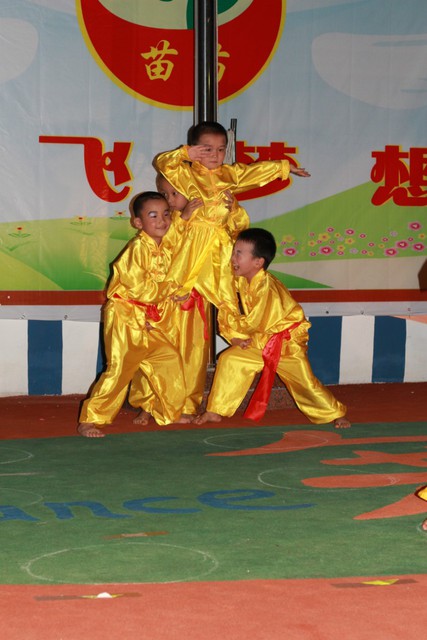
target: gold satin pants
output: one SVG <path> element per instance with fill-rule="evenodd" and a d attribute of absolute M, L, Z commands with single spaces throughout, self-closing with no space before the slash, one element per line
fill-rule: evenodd
<path fill-rule="evenodd" d="M 176 422 L 181 414 L 186 395 L 181 358 L 177 350 L 160 331 L 156 330 L 134 329 L 122 322 L 114 311 L 114 305 L 107 305 L 104 320 L 104 343 L 108 366 L 93 388 L 89 397 L 84 401 L 78 422 L 92 423 L 99 426 L 113 422 L 125 400 L 129 384 L 137 370 L 140 369 L 148 380 L 153 398 L 150 412 L 158 424 L 163 425 Z"/>
<path fill-rule="evenodd" d="M 336 400 L 332 393 L 314 375 L 307 356 L 307 335 L 302 335 L 283 342 L 280 361 L 277 369 L 277 373 L 281 379 L 300 410 L 313 424 L 325 424 L 346 415 L 346 406 Z M 207 403 L 207 410 L 224 416 L 232 416 L 241 404 L 250 388 L 255 375 L 263 369 L 262 349 L 251 347 L 243 349 L 237 346 L 231 346 L 219 356 L 214 379 Z"/>
<path fill-rule="evenodd" d="M 178 349 L 181 356 L 186 390 L 186 395 L 182 412 L 189 415 L 196 415 L 202 402 L 205 386 L 209 353 L 210 341 L 205 339 L 204 332 L 204 322 L 198 309 L 196 306 L 186 311 L 178 309 L 174 316 L 179 325 Z M 138 369 L 132 380 L 128 400 L 132 406 L 141 408 L 151 414 L 155 400 L 155 396 L 143 369 Z M 207 331 L 210 336 L 210 323 L 211 305 L 203 299 L 203 304 L 207 321 Z"/>

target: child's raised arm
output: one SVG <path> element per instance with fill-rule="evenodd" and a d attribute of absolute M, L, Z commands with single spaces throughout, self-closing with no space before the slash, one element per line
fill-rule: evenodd
<path fill-rule="evenodd" d="M 189 199 L 187 190 L 191 169 L 190 160 L 187 149 L 189 149 L 185 144 L 177 149 L 160 153 L 153 159 L 153 165 L 157 172 L 163 175 L 167 181 L 171 183 L 174 189 Z"/>
<path fill-rule="evenodd" d="M 202 162 L 212 154 L 212 150 L 210 146 L 201 144 L 203 145 L 193 145 L 187 146 L 187 152 L 190 159 L 193 162 L 197 161 Z"/>

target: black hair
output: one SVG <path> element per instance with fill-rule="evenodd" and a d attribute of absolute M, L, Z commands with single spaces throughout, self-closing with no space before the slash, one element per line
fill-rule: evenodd
<path fill-rule="evenodd" d="M 163 195 L 156 191 L 146 191 L 137 195 L 132 202 L 131 207 L 132 212 L 135 217 L 140 217 L 140 214 L 146 202 L 150 200 L 163 200 L 167 203 L 166 199 Z"/>
<path fill-rule="evenodd" d="M 236 240 L 240 240 L 252 244 L 252 254 L 257 258 L 263 258 L 264 260 L 263 268 L 266 270 L 276 255 L 277 247 L 274 237 L 269 231 L 261 228 L 251 227 L 240 232 Z"/>
<path fill-rule="evenodd" d="M 225 137 L 225 141 L 227 144 L 228 138 L 227 131 L 222 125 L 217 122 L 213 121 L 205 121 L 192 126 L 189 130 L 187 138 L 189 145 L 195 145 L 199 144 L 200 137 L 205 134 L 213 134 L 222 135 Z"/>

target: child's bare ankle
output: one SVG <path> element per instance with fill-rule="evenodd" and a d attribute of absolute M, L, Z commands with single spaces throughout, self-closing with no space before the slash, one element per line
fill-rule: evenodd
<path fill-rule="evenodd" d="M 182 413 L 180 417 L 177 421 L 178 424 L 188 424 L 192 422 L 195 418 L 196 417 L 190 414 Z"/>
<path fill-rule="evenodd" d="M 79 434 L 84 437 L 92 438 L 105 437 L 105 434 L 95 424 L 91 423 L 80 423 L 77 428 Z"/>
<path fill-rule="evenodd" d="M 194 422 L 197 424 L 203 424 L 207 422 L 221 422 L 222 418 L 223 417 L 219 414 L 213 412 L 207 411 L 206 411 L 195 419 Z"/>
<path fill-rule="evenodd" d="M 133 420 L 133 424 L 136 424 L 144 426 L 148 425 L 149 422 L 151 418 L 151 414 L 146 411 L 142 409 L 139 413 Z"/>
<path fill-rule="evenodd" d="M 341 417 L 334 420 L 334 424 L 335 428 L 339 429 L 350 428 L 351 424 L 349 420 L 344 416 Z"/>

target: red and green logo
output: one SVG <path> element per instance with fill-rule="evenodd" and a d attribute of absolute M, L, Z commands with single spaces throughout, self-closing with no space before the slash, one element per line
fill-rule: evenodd
<path fill-rule="evenodd" d="M 110 0 L 77 0 L 77 8 L 81 29 L 88 47 L 96 61 L 113 81 L 136 98 L 167 108 L 191 109 L 194 102 L 194 41 L 193 20 L 194 0 Z M 218 96 L 220 101 L 224 101 L 242 92 L 257 79 L 267 66 L 274 53 L 279 41 L 285 18 L 286 0 L 222 0 L 218 0 Z"/>

